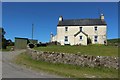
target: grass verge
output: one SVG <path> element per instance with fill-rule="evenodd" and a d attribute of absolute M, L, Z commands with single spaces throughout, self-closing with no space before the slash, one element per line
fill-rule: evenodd
<path fill-rule="evenodd" d="M 31 68 L 36 70 L 37 68 L 37 71 L 41 70 L 51 73 L 60 75 L 65 77 L 80 78 L 117 78 L 118 76 L 118 71 L 114 69 L 102 68 L 95 68 L 83 67 L 71 65 L 61 64 L 47 63 L 49 62 L 38 61 L 31 59 L 32 58 L 24 53 L 22 53 L 15 58 L 15 63 L 21 65 L 25 65 L 27 67 L 33 67 Z"/>
<path fill-rule="evenodd" d="M 67 53 L 77 53 L 85 55 L 89 55 L 100 56 L 118 56 L 118 47 L 114 46 L 109 46 L 99 45 L 95 45 L 81 46 L 59 46 L 55 45 L 57 46 L 52 46 L 42 47 L 38 47 L 34 48 L 35 50 L 42 51 L 58 52 Z"/>

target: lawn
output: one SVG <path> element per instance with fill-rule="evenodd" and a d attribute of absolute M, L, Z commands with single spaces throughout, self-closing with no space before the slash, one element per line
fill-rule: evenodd
<path fill-rule="evenodd" d="M 114 46 L 109 46 L 99 45 L 95 45 L 81 46 L 59 46 L 55 45 L 57 46 L 53 45 L 55 46 L 40 47 L 33 48 L 36 50 L 41 51 L 59 52 L 68 53 L 76 53 L 86 55 L 103 56 L 118 56 L 118 47 Z"/>
<path fill-rule="evenodd" d="M 66 77 L 79 78 L 117 78 L 118 76 L 118 71 L 114 69 L 102 68 L 103 67 L 99 68 L 95 68 L 83 67 L 71 65 L 61 64 L 50 63 L 41 61 L 38 61 L 31 59 L 31 57 L 23 53 L 22 53 L 15 58 L 15 63 L 21 65 L 25 65 L 26 67 L 30 67 L 35 70 L 40 71 L 41 71 L 41 70 L 49 73 L 56 74 Z"/>

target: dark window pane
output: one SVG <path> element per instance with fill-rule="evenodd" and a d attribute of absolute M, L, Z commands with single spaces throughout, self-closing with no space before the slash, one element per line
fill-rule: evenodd
<path fill-rule="evenodd" d="M 97 42 L 96 38 L 95 41 L 96 42 Z"/>
<path fill-rule="evenodd" d="M 68 41 L 68 36 L 65 36 L 65 41 Z"/>
<path fill-rule="evenodd" d="M 93 36 L 95 37 L 94 41 L 97 42 L 97 40 L 98 36 Z"/>
<path fill-rule="evenodd" d="M 95 27 L 95 31 L 97 31 L 97 27 Z"/>
<path fill-rule="evenodd" d="M 65 27 L 65 31 L 68 31 L 68 27 Z"/>
<path fill-rule="evenodd" d="M 80 31 L 82 31 L 82 27 L 80 27 Z"/>
<path fill-rule="evenodd" d="M 98 36 L 95 36 L 96 39 Z"/>
<path fill-rule="evenodd" d="M 82 39 L 82 36 L 80 36 L 80 39 Z"/>

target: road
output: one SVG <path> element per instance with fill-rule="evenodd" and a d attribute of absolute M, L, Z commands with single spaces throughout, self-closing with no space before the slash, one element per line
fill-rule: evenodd
<path fill-rule="evenodd" d="M 20 50 L 22 51 L 18 51 L 6 52 L 2 52 L 2 78 L 62 78 L 60 76 L 54 75 L 47 73 L 43 72 L 39 72 L 26 68 L 22 66 L 19 66 L 11 62 L 11 61 L 14 57 L 22 52 L 26 51 L 24 50 Z"/>

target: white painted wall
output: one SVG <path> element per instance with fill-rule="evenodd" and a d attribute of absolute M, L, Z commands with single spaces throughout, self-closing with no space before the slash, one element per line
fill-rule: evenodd
<path fill-rule="evenodd" d="M 84 38 L 84 40 L 80 42 L 82 43 L 80 44 L 87 45 L 87 41 L 85 40 L 87 40 L 85 36 L 85 35 L 80 33 L 80 35 L 79 33 L 75 39 L 74 36 L 80 29 L 78 28 L 81 27 L 82 27 L 83 33 L 84 31 L 87 35 L 88 33 L 88 38 L 89 36 L 92 42 L 92 44 L 96 44 L 94 41 L 94 36 L 97 35 L 98 36 L 98 40 L 97 44 L 104 44 L 104 41 L 107 40 L 106 35 L 107 30 L 107 26 L 103 25 L 104 26 L 100 26 L 94 25 L 96 26 L 58 26 L 57 29 L 57 35 L 53 37 L 53 41 L 55 41 L 56 39 L 56 41 L 61 43 L 61 45 L 64 45 L 64 37 L 67 36 L 68 36 L 68 40 L 70 44 L 71 45 L 75 45 L 80 43 L 79 37 L 81 34 Z M 68 27 L 68 31 L 65 31 L 65 27 Z M 97 31 L 95 31 L 94 27 L 97 26 Z"/>
<path fill-rule="evenodd" d="M 75 39 L 75 45 L 79 44 L 78 45 L 80 44 L 83 45 L 87 45 L 87 36 L 85 35 L 81 32 L 81 33 L 76 36 Z M 82 36 L 82 39 L 80 39 L 80 36 Z"/>

